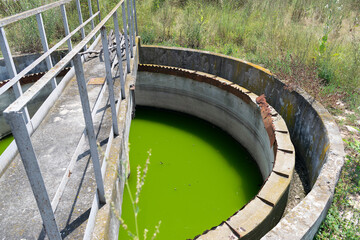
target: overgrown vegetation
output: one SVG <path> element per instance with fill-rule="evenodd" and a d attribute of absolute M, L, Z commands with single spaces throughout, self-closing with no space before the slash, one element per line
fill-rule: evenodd
<path fill-rule="evenodd" d="M 303 82 L 304 75 L 309 75 L 308 71 L 311 67 L 311 75 L 316 77 L 318 84 L 315 97 L 320 97 L 320 101 L 328 107 L 334 107 L 336 97 L 344 100 L 354 109 L 360 101 L 360 4 L 359 0 L 318 0 L 216 0 L 137 0 L 139 34 L 144 44 L 156 44 L 188 47 L 208 50 L 229 55 L 262 65 L 281 77 L 295 79 L 298 85 L 306 90 L 314 89 Z M 15 52 L 30 52 L 41 51 L 41 44 L 38 33 L 35 16 L 11 25 L 6 29 L 10 44 Z M 55 9 L 48 12 L 43 16 L 49 44 L 53 45 L 64 36 L 63 24 L 59 9 Z M 55 0 L 25 0 L 21 1 L 0 1 L 0 16 L 4 17 L 10 15 L 54 1 Z M 70 27 L 72 31 L 78 24 L 75 0 L 67 6 Z M 106 13 L 116 4 L 117 0 L 100 0 L 101 10 Z M 82 11 L 85 20 L 89 15 L 87 1 L 81 0 Z M 73 38 L 73 42 L 80 41 L 80 33 Z M 96 1 L 92 1 L 94 12 L 97 8 Z"/>
<path fill-rule="evenodd" d="M 36 16 L 30 17 L 11 24 L 5 27 L 5 29 L 9 43 L 13 53 L 33 53 L 42 51 L 42 47 L 37 23 Z M 55 8 L 42 13 L 42 15 L 47 38 L 50 48 L 65 36 L 65 32 L 61 12 L 59 8 Z M 4 1 L 0 1 L 0 18 L 9 16 L 53 2 L 58 0 L 6 0 Z M 72 31 L 79 26 L 79 20 L 77 11 L 76 2 L 73 1 L 66 5 L 66 9 L 70 31 Z M 80 1 L 82 15 L 84 21 L 89 18 L 89 14 L 88 1 L 84 0 Z M 104 12 L 108 12 L 115 4 L 110 2 L 116 2 L 108 0 L 109 1 L 101 1 L 100 7 Z M 79 32 L 72 37 L 72 42 L 77 44 L 81 39 L 81 34 Z M 97 12 L 97 8 L 96 1 L 92 0 L 92 5 L 93 13 Z M 89 24 L 84 28 L 87 33 L 91 30 L 91 25 Z M 95 24 L 98 24 L 98 18 L 95 18 Z M 61 48 L 67 48 L 66 43 Z"/>
<path fill-rule="evenodd" d="M 144 44 L 156 44 L 204 49 L 237 57 L 262 65 L 279 75 L 291 75 L 301 86 L 306 88 L 306 84 L 302 84 L 303 75 L 308 75 L 308 71 L 311 67 L 311 74 L 317 78 L 319 83 L 317 96 L 324 100 L 325 105 L 335 107 L 334 95 L 343 99 L 354 108 L 358 105 L 360 90 L 360 70 L 359 66 L 360 46 L 359 20 L 360 16 L 360 2 L 356 0 L 341 1 L 337 0 L 322 0 L 318 1 L 310 0 L 257 0 L 253 1 L 245 0 L 208 0 L 204 1 L 190 0 L 142 0 L 138 2 L 139 33 Z M 292 67 L 295 61 L 298 68 Z M 325 98 L 330 95 L 330 99 Z"/>

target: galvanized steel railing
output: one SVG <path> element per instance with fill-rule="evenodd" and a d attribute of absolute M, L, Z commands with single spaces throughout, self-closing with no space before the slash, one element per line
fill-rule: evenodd
<path fill-rule="evenodd" d="M 46 233 L 50 239 L 62 239 L 54 215 L 58 203 L 63 192 L 77 157 L 79 146 L 85 141 L 85 129 L 54 198 L 51 203 L 43 179 L 35 152 L 32 145 L 30 135 L 40 123 L 50 108 L 50 103 L 45 109 L 39 109 L 44 112 L 37 118 L 35 127 L 26 110 L 26 106 L 40 91 L 46 85 L 51 81 L 54 91 L 58 88 L 54 80 L 58 73 L 70 63 L 73 63 L 75 71 L 86 127 L 86 131 L 90 147 L 90 154 L 92 159 L 97 188 L 93 206 L 105 202 L 102 168 L 104 170 L 105 160 L 101 168 L 94 129 L 93 118 L 99 105 L 97 100 L 92 110 L 90 107 L 84 74 L 81 52 L 87 45 L 101 31 L 102 46 L 108 46 L 108 42 L 105 24 L 113 17 L 116 42 L 116 52 L 121 88 L 117 106 L 115 98 L 113 83 L 113 70 L 114 64 L 111 64 L 110 53 L 108 47 L 103 47 L 104 59 L 106 70 L 106 84 L 98 94 L 102 97 L 106 87 L 108 88 L 112 118 L 112 128 L 108 143 L 110 147 L 112 138 L 119 134 L 117 119 L 120 103 L 124 97 L 124 89 L 125 77 L 130 71 L 130 60 L 134 55 L 133 51 L 137 29 L 136 11 L 135 0 L 127 0 L 127 10 L 126 14 L 124 0 L 120 1 L 102 21 L 95 27 L 93 18 L 100 16 L 100 12 L 92 13 L 91 0 L 88 0 L 90 15 L 89 19 L 83 22 L 79 0 L 76 0 L 80 26 L 70 33 L 64 5 L 73 0 L 62 0 L 57 2 L 0 20 L 0 28 L 1 32 L 0 41 L 7 68 L 12 77 L 10 81 L 0 89 L 0 95 L 12 86 L 17 93 L 17 98 L 4 112 L 4 116 L 9 123 L 34 194 L 42 218 Z M 33 15 L 37 16 L 41 39 L 45 53 L 31 65 L 17 75 L 3 27 L 8 24 Z M 60 6 L 64 22 L 65 31 L 67 36 L 52 48 L 48 49 L 41 13 L 57 6 Z M 35 66 L 43 60 L 47 61 L 49 71 L 39 80 L 30 87 L 26 92 L 22 93 L 19 80 Z M 124 72 L 122 66 L 122 60 L 120 36 L 117 13 L 121 5 L 125 40 L 126 71 Z M 69 53 L 53 67 L 49 55 L 65 42 L 68 42 Z M 89 219 L 85 237 L 89 235 L 94 218 L 98 207 L 93 207 Z M 80 30 L 83 40 L 72 49 L 71 37 Z M 90 22 L 93 30 L 85 36 L 84 26 Z M 107 147 L 105 157 L 109 152 Z M 128 34 L 130 39 L 128 42 Z"/>
<path fill-rule="evenodd" d="M 90 16 L 84 23 L 83 21 L 80 4 L 80 0 L 75 0 L 79 17 L 79 26 L 70 33 L 68 22 L 65 5 L 74 0 L 61 0 L 56 2 L 1 19 L 0 22 L 0 45 L 8 72 L 11 80 L 0 88 L 0 96 L 6 92 L 11 88 L 13 89 L 16 99 L 23 95 L 22 89 L 19 81 L 23 77 L 44 60 L 46 61 L 48 69 L 52 69 L 53 65 L 50 55 L 58 49 L 63 44 L 67 41 L 68 51 L 72 51 L 72 44 L 71 37 L 75 35 L 79 30 L 84 33 L 84 28 L 90 21 L 93 27 L 95 17 L 98 16 L 101 21 L 98 0 L 97 0 L 98 10 L 96 13 L 92 13 L 91 0 L 88 0 L 88 5 Z M 4 27 L 8 25 L 35 15 L 36 16 L 40 37 L 44 52 L 41 56 L 19 73 L 17 73 L 14 62 L 6 36 Z M 60 7 L 66 36 L 50 49 L 49 48 L 43 22 L 42 13 L 56 7 Z M 30 135 L 39 125 L 43 118 L 46 114 L 63 89 L 66 84 L 62 84 L 59 88 L 54 77 L 51 81 L 53 92 L 42 106 L 31 119 L 26 105 L 22 110 Z M 17 147 L 14 140 L 0 157 L 0 176 L 1 176 L 17 152 Z M 73 70 L 64 77 L 64 82 L 71 79 L 71 77 L 74 73 Z"/>

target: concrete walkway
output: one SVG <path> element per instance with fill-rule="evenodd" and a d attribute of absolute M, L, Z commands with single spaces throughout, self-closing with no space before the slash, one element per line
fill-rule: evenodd
<path fill-rule="evenodd" d="M 35 150 L 50 199 L 52 200 L 74 153 L 85 126 L 76 80 L 75 76 L 68 84 L 61 96 L 31 138 Z M 21 160 L 18 154 L 5 173 L 0 179 L 0 239 L 46 239 L 42 226 L 42 221 L 27 177 Z M 72 239 L 82 239 L 96 189 L 96 184 L 87 141 L 81 148 L 73 170 L 68 176 L 69 180 L 56 210 L 55 217 L 63 238 Z M 104 150 L 111 128 L 111 116 L 107 101 L 107 90 L 94 119 L 94 124 L 98 142 Z M 87 82 L 92 78 L 105 77 L 105 66 L 97 58 L 85 63 L 84 68 Z M 101 85 L 94 85 L 88 84 L 88 91 L 91 107 L 93 107 L 98 94 L 101 89 Z M 115 93 L 119 93 L 118 78 L 115 82 Z"/>

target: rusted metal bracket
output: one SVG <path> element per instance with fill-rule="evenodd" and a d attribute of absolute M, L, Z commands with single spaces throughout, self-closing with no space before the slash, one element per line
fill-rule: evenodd
<path fill-rule="evenodd" d="M 104 62 L 104 59 L 103 52 L 104 54 L 103 47 L 98 51 L 94 50 L 88 50 L 78 53 L 81 55 L 85 57 L 85 61 L 88 61 L 95 58 L 99 57 L 100 61 L 100 62 Z M 111 30 L 108 35 L 108 50 L 109 48 L 111 62 L 113 63 L 114 60 L 116 55 L 116 50 L 117 46 L 114 32 Z M 121 54 L 122 60 L 125 61 L 126 59 L 125 53 L 126 49 L 125 42 L 125 35 L 120 33 L 120 39 L 121 45 L 120 43 Z M 125 30 L 121 31 L 124 32 L 124 31 Z"/>
<path fill-rule="evenodd" d="M 261 112 L 261 116 L 262 116 L 266 131 L 267 131 L 269 138 L 271 147 L 274 145 L 275 141 L 275 126 L 274 128 L 271 112 L 271 110 L 268 103 L 267 103 L 265 95 L 264 94 L 256 98 L 256 103 L 260 106 Z"/>
<path fill-rule="evenodd" d="M 130 91 L 130 95 L 132 99 L 133 104 L 132 107 L 132 119 L 136 118 L 135 117 L 135 108 L 136 104 L 135 97 L 135 84 L 131 84 L 129 87 Z"/>

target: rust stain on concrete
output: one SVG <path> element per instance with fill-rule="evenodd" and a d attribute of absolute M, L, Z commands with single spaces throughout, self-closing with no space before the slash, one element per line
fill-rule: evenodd
<path fill-rule="evenodd" d="M 275 143 L 275 128 L 273 124 L 271 112 L 271 110 L 268 103 L 267 104 L 265 96 L 264 94 L 256 98 L 256 103 L 260 106 L 261 112 L 261 113 L 265 127 L 269 137 L 271 148 Z"/>

